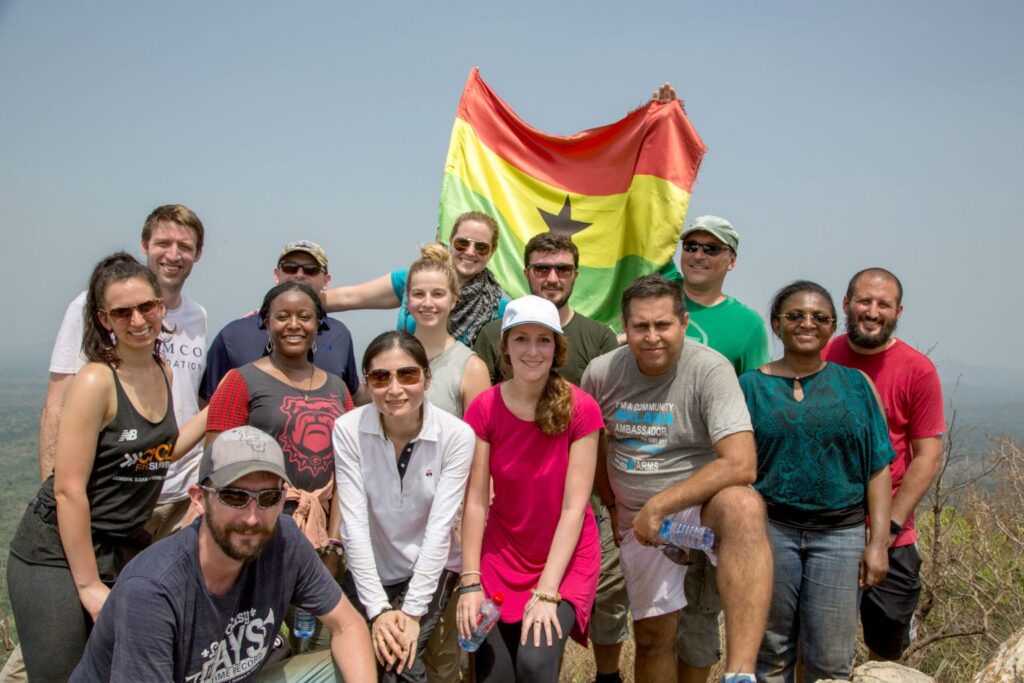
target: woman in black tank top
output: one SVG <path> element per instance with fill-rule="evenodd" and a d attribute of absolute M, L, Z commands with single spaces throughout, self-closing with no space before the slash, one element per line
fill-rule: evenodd
<path fill-rule="evenodd" d="M 165 310 L 154 275 L 127 253 L 119 252 L 99 262 L 91 275 L 83 317 L 83 352 L 89 361 L 74 377 L 62 409 L 55 469 L 28 508 L 12 541 L 8 572 L 9 589 L 29 680 L 65 680 L 82 654 L 91 623 L 97 618 L 120 568 L 149 542 L 144 527 L 156 503 L 169 464 L 196 444 L 205 429 L 205 410 L 179 430 L 175 420 L 170 389 L 171 371 L 158 355 Z"/>

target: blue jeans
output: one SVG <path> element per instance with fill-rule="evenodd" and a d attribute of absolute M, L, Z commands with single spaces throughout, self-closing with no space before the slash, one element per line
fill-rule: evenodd
<path fill-rule="evenodd" d="M 769 522 L 769 532 L 774 566 L 773 591 L 765 635 L 758 654 L 757 677 L 767 683 L 793 683 L 798 646 L 804 667 L 804 682 L 809 683 L 821 679 L 849 679 L 855 650 L 859 599 L 858 578 L 860 561 L 865 545 L 865 531 L 863 526 L 823 531 L 800 530 Z"/>

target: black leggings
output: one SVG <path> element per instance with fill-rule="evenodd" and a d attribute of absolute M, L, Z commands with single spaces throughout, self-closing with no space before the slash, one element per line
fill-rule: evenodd
<path fill-rule="evenodd" d="M 576 622 L 574 608 L 570 602 L 563 600 L 558 605 L 556 615 L 563 635 L 559 639 L 556 632 L 552 632 L 553 645 L 548 646 L 542 633 L 540 647 L 534 647 L 532 638 L 528 639 L 527 644 L 520 646 L 522 622 L 509 623 L 499 622 L 489 634 L 475 655 L 477 679 L 482 683 L 548 683 L 558 680 L 560 664 L 566 641 Z"/>
<path fill-rule="evenodd" d="M 69 569 L 27 563 L 12 554 L 8 558 L 7 573 L 8 589 L 24 657 L 27 676 L 29 681 L 65 681 L 81 659 L 92 624 L 91 618 L 81 604 Z"/>

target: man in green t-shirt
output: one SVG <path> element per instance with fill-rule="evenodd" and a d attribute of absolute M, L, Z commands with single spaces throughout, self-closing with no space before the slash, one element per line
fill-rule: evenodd
<path fill-rule="evenodd" d="M 739 234 L 728 221 L 720 217 L 707 215 L 696 218 L 682 234 L 681 273 L 672 266 L 662 271 L 667 279 L 682 280 L 687 311 L 690 315 L 690 323 L 685 336 L 701 342 L 722 354 L 732 363 L 738 376 L 769 361 L 768 336 L 763 320 L 756 311 L 722 292 L 727 273 L 735 267 L 739 240 Z"/>
<path fill-rule="evenodd" d="M 568 236 L 546 231 L 535 236 L 525 246 L 525 274 L 532 294 L 548 299 L 556 305 L 569 346 L 567 363 L 558 370 L 562 377 L 579 386 L 585 367 L 592 359 L 618 348 L 616 336 L 611 329 L 573 310 L 568 304 L 578 273 L 579 251 Z M 600 531 L 602 548 L 602 568 L 590 628 L 590 637 L 593 644 L 599 683 L 606 681 L 621 681 L 618 665 L 622 645 L 629 636 L 628 607 L 625 584 L 619 565 L 619 556 L 611 526 L 608 510 L 600 505 L 600 498 L 594 495 L 591 502 Z M 482 328 L 473 349 L 488 367 L 492 383 L 504 380 L 499 356 L 500 320 L 495 320 Z"/>
<path fill-rule="evenodd" d="M 673 267 L 662 271 L 667 279 L 682 280 L 689 321 L 685 336 L 705 344 L 726 357 L 738 375 L 759 367 L 770 360 L 767 331 L 762 318 L 756 311 L 723 292 L 725 277 L 735 266 L 739 241 L 738 233 L 728 220 L 715 216 L 707 215 L 696 218 L 682 234 L 681 274 Z M 680 613 L 676 644 L 679 683 L 705 683 L 711 666 L 721 657 L 721 643 L 718 628 L 718 615 L 721 609 L 716 583 L 716 573 L 703 554 L 691 554 L 692 564 L 685 578 L 687 604 Z"/>

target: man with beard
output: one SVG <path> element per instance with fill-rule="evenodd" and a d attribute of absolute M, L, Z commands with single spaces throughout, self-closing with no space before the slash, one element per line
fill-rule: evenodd
<path fill-rule="evenodd" d="M 251 681 L 257 676 L 281 625 L 290 602 L 315 614 L 331 633 L 331 655 L 347 682 L 376 680 L 375 666 L 365 623 L 341 592 L 312 547 L 289 518 L 281 514 L 287 480 L 281 448 L 270 435 L 248 426 L 223 431 L 204 452 L 198 475 L 200 484 L 189 487 L 191 501 L 201 515 L 192 525 L 142 552 L 125 568 L 111 592 L 90 637 L 85 654 L 72 676 L 71 681 Z"/>
<path fill-rule="evenodd" d="M 870 268 L 858 272 L 850 281 L 843 301 L 847 333 L 833 338 L 823 353 L 825 360 L 861 370 L 874 382 L 886 412 L 891 441 L 897 456 L 891 465 L 893 496 L 890 532 L 889 571 L 883 582 L 864 592 L 861 604 L 861 616 L 865 640 L 872 659 L 898 659 L 913 638 L 912 620 L 921 589 L 919 574 L 921 562 L 915 546 L 914 510 L 936 476 L 942 451 L 942 439 L 945 429 L 940 381 L 933 364 L 928 358 L 893 335 L 902 312 L 903 286 L 894 274 L 882 268 Z"/>
<path fill-rule="evenodd" d="M 525 247 L 525 274 L 532 294 L 551 300 L 558 310 L 562 327 L 569 342 L 567 363 L 558 369 L 559 375 L 578 386 L 589 360 L 618 348 L 618 343 L 611 329 L 573 310 L 568 304 L 578 273 L 579 250 L 569 237 L 558 233 L 546 232 L 534 236 Z M 602 567 L 590 627 L 590 638 L 594 647 L 598 683 L 614 683 L 621 680 L 618 667 L 622 645 L 629 636 L 625 582 L 619 567 L 619 553 L 614 541 L 610 511 L 601 505 L 599 496 L 595 494 L 590 501 L 599 526 L 602 549 Z M 504 380 L 499 357 L 500 321 L 493 321 L 482 328 L 474 349 L 489 368 L 492 384 Z"/>

